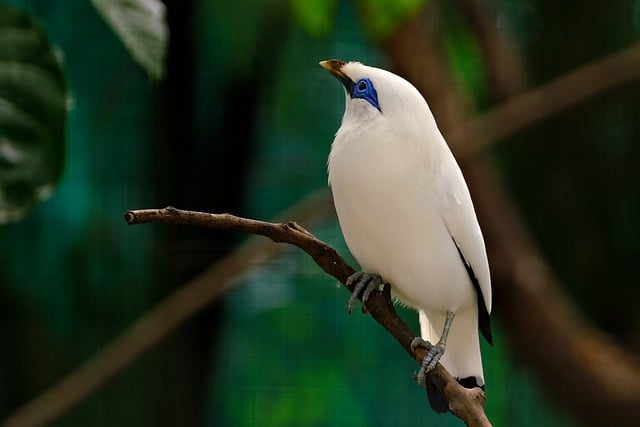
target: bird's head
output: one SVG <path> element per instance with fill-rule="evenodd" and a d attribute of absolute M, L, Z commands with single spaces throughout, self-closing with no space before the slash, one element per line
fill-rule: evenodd
<path fill-rule="evenodd" d="M 339 80 L 344 87 L 346 95 L 346 103 L 345 120 L 351 117 L 360 119 L 381 117 L 395 118 L 401 121 L 412 120 L 414 114 L 431 116 L 430 112 L 424 99 L 415 87 L 404 79 L 388 71 L 364 65 L 358 62 L 346 62 L 334 59 L 319 62 L 321 66 Z"/>
<path fill-rule="evenodd" d="M 343 85 L 349 100 L 363 100 L 371 106 L 367 107 L 363 104 L 366 108 L 372 107 L 381 112 L 377 90 L 367 71 L 367 67 L 359 63 L 353 62 L 346 63 L 340 60 L 328 60 L 319 62 L 321 66 L 337 78 Z"/>

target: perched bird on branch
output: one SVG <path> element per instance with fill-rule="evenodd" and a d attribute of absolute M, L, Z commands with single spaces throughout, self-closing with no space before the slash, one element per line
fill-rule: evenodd
<path fill-rule="evenodd" d="M 448 405 L 441 391 L 424 375 L 439 362 L 466 388 L 485 387 L 478 335 L 479 328 L 488 342 L 492 342 L 489 317 L 492 302 L 490 275 L 484 242 L 469 192 L 461 171 L 438 128 L 427 103 L 416 88 L 404 79 L 387 71 L 358 63 L 330 60 L 319 63 L 343 84 L 346 95 L 346 110 L 332 146 L 328 162 L 329 180 L 339 221 L 346 243 L 363 270 L 348 279 L 356 287 L 348 306 L 350 311 L 360 294 L 364 304 L 371 291 L 388 281 L 396 299 L 419 312 L 421 335 L 412 341 L 412 349 L 422 345 L 428 350 L 417 376 L 418 383 L 426 386 L 431 406 L 438 412 L 448 411 Z"/>

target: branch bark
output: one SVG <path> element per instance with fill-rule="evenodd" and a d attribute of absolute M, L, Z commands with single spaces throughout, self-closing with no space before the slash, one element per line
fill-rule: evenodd
<path fill-rule="evenodd" d="M 306 252 L 324 271 L 338 280 L 352 293 L 353 285 L 347 285 L 347 280 L 355 271 L 331 246 L 319 240 L 310 232 L 295 222 L 281 223 L 274 223 L 244 218 L 228 214 L 213 214 L 181 210 L 171 207 L 161 209 L 154 209 L 127 211 L 124 216 L 128 224 L 156 223 L 190 225 L 215 228 L 230 231 L 237 231 L 260 235 L 268 238 L 275 242 L 294 245 Z M 427 374 L 443 391 L 449 403 L 450 411 L 469 426 L 491 426 L 484 413 L 485 395 L 481 388 L 465 389 L 438 363 L 435 369 Z M 390 288 L 387 284 L 383 291 L 371 293 L 366 305 L 366 310 L 375 320 L 387 330 L 414 360 L 420 363 L 426 354 L 425 348 L 411 349 L 411 342 L 416 335 L 411 330 L 397 314 L 391 300 Z"/>

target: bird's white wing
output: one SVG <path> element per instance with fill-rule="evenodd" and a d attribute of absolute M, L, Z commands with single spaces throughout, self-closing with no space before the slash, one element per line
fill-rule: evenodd
<path fill-rule="evenodd" d="M 476 278 L 483 298 L 487 314 L 491 312 L 492 298 L 489 268 L 483 236 L 477 220 L 470 194 L 460 169 L 450 151 L 447 155 L 443 156 L 435 178 L 435 203 L 437 203 L 444 222 L 463 259 Z"/>

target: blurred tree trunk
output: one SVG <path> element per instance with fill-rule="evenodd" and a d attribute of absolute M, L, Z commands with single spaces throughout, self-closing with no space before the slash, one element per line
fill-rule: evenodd
<path fill-rule="evenodd" d="M 241 202 L 247 169 L 251 158 L 254 118 L 257 102 L 257 92 L 245 90 L 255 86 L 255 74 L 228 84 L 220 103 L 224 106 L 221 116 L 216 119 L 211 111 L 199 111 L 213 122 L 207 129 L 209 134 L 199 133 L 196 126 L 197 86 L 197 61 L 194 43 L 194 1 L 167 0 L 171 41 L 168 59 L 168 77 L 160 89 L 157 125 L 158 133 L 158 146 L 156 168 L 157 195 L 159 205 L 170 204 L 184 208 L 205 211 L 242 211 Z M 193 319 L 161 345 L 169 354 L 166 360 L 173 384 L 168 384 L 159 400 L 166 404 L 158 405 L 162 412 L 174 410 L 173 414 L 158 413 L 161 424 L 185 425 L 197 425 L 202 423 L 203 408 L 213 355 L 218 353 L 212 346 L 221 327 L 223 308 L 219 300 Z M 164 229 L 165 241 L 161 244 L 169 288 L 174 288 L 186 282 L 229 251 L 234 236 L 208 229 L 181 228 L 172 227 Z"/>

